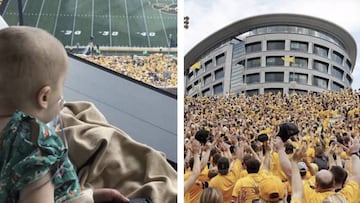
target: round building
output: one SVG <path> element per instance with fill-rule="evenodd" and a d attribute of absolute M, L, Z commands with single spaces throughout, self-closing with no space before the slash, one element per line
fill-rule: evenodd
<path fill-rule="evenodd" d="M 267 14 L 243 19 L 225 27 L 206 38 L 189 51 L 185 56 L 185 95 L 195 97 L 199 96 L 220 95 L 245 92 L 249 95 L 260 94 L 271 92 L 275 93 L 280 92 L 286 94 L 293 92 L 302 93 L 312 92 L 333 91 L 351 87 L 353 79 L 352 74 L 356 58 L 356 43 L 352 36 L 342 28 L 335 24 L 324 20 L 308 16 L 293 14 Z"/>

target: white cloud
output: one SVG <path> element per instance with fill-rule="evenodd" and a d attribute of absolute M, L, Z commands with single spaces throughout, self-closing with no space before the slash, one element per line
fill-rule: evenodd
<path fill-rule="evenodd" d="M 238 20 L 251 16 L 269 13 L 294 13 L 308 15 L 318 17 L 329 21 L 339 25 L 353 35 L 357 44 L 357 50 L 358 54 L 357 59 L 360 60 L 360 14 L 359 10 L 360 6 L 360 1 L 354 0 L 341 1 L 337 0 L 273 0 L 271 1 L 265 0 L 185 0 L 184 5 L 184 15 L 190 17 L 190 28 L 184 32 L 185 53 L 202 40 L 216 31 Z M 358 62 L 353 75 L 354 77 L 353 88 L 360 88 L 360 67 Z"/>

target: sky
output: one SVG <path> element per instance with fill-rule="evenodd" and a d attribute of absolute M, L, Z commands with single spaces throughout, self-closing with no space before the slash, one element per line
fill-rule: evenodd
<path fill-rule="evenodd" d="M 184 31 L 184 46 L 185 54 L 193 47 L 205 38 L 220 29 L 238 20 L 253 16 L 272 13 L 291 13 L 307 15 L 317 17 L 334 23 L 343 28 L 351 34 L 357 43 L 357 62 L 353 74 L 353 79 L 352 88 L 356 89 L 360 88 L 360 4 L 360 0 L 184 0 L 184 16 L 190 16 L 189 29 Z"/>

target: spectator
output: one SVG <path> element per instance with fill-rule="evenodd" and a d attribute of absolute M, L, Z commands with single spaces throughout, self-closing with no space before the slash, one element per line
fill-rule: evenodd
<path fill-rule="evenodd" d="M 205 189 L 204 190 L 201 195 L 199 201 L 199 203 L 221 203 L 225 202 L 223 200 L 222 194 L 220 190 L 216 188 L 209 187 Z"/>

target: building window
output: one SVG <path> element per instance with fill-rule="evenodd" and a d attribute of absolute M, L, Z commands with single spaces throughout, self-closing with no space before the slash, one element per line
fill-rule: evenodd
<path fill-rule="evenodd" d="M 289 89 L 289 94 L 291 94 L 295 93 L 299 95 L 305 95 L 309 92 L 307 90 L 295 89 Z"/>
<path fill-rule="evenodd" d="M 344 66 L 346 71 L 349 72 L 350 72 L 351 66 L 351 64 L 349 60 L 346 60 L 345 65 L 346 66 Z"/>
<path fill-rule="evenodd" d="M 307 53 L 308 51 L 308 43 L 306 42 L 295 41 L 291 41 L 290 48 L 290 50 L 294 51 L 305 52 Z"/>
<path fill-rule="evenodd" d="M 284 73 L 282 72 L 269 72 L 265 74 L 265 82 L 284 82 Z"/>
<path fill-rule="evenodd" d="M 306 68 L 307 70 L 308 66 L 308 60 L 307 58 L 295 57 L 295 61 L 294 63 L 290 63 L 292 67 Z"/>
<path fill-rule="evenodd" d="M 342 63 L 344 56 L 339 53 L 335 51 L 333 51 L 332 56 L 332 60 L 339 64 L 343 64 Z"/>
<path fill-rule="evenodd" d="M 247 44 L 245 45 L 246 53 L 246 54 L 250 53 L 259 52 L 261 51 L 261 42 L 256 42 L 254 43 Z"/>
<path fill-rule="evenodd" d="M 276 94 L 281 93 L 282 94 L 283 93 L 283 89 L 281 88 L 265 88 L 264 91 L 265 94 L 269 93 Z"/>
<path fill-rule="evenodd" d="M 212 60 L 210 60 L 206 62 L 205 65 L 205 71 L 206 71 L 210 70 L 213 66 L 213 64 Z"/>
<path fill-rule="evenodd" d="M 323 46 L 318 45 L 314 44 L 313 53 L 327 58 L 328 57 L 328 53 L 329 49 Z"/>
<path fill-rule="evenodd" d="M 245 79 L 242 81 L 246 81 L 246 83 L 249 84 L 253 84 L 260 83 L 260 77 L 259 73 L 255 73 L 257 74 L 249 74 L 243 77 L 246 77 L 246 80 Z"/>
<path fill-rule="evenodd" d="M 284 62 L 281 58 L 281 56 L 268 56 L 270 57 L 266 57 L 266 66 L 284 66 Z"/>
<path fill-rule="evenodd" d="M 216 57 L 216 63 L 217 67 L 219 65 L 221 65 L 225 63 L 225 53 L 223 53 L 217 56 Z"/>
<path fill-rule="evenodd" d="M 321 72 L 327 73 L 328 71 L 328 63 L 323 62 L 316 60 L 314 60 L 313 63 L 313 69 L 316 70 L 320 71 Z"/>
<path fill-rule="evenodd" d="M 247 90 L 246 93 L 248 96 L 258 95 L 259 94 L 259 90 L 258 89 L 255 89 L 251 90 Z"/>
<path fill-rule="evenodd" d="M 222 79 L 224 76 L 224 72 L 223 68 L 216 70 L 215 73 L 215 80 Z"/>
<path fill-rule="evenodd" d="M 213 90 L 214 88 L 214 95 L 219 95 L 223 94 L 223 86 L 221 82 L 220 84 L 214 85 Z"/>
<path fill-rule="evenodd" d="M 290 73 L 289 76 L 289 81 L 292 82 L 290 81 L 295 81 L 300 84 L 308 84 L 308 75 L 306 74 L 294 73 Z"/>
<path fill-rule="evenodd" d="M 342 81 L 343 75 L 343 71 L 339 68 L 335 66 L 332 67 L 331 75 L 337 78 Z"/>
<path fill-rule="evenodd" d="M 347 87 L 351 87 L 350 86 L 352 82 L 352 80 L 350 76 L 348 75 L 346 75 L 345 81 L 345 85 L 346 83 Z"/>
<path fill-rule="evenodd" d="M 212 81 L 212 79 L 211 74 L 207 74 L 209 75 L 204 76 L 204 84 L 206 85 L 211 83 Z"/>
<path fill-rule="evenodd" d="M 282 41 L 277 40 L 275 41 L 267 41 L 267 50 L 284 50 L 285 48 L 285 41 L 281 40 Z"/>
<path fill-rule="evenodd" d="M 194 77 L 194 72 L 192 71 L 188 74 L 188 78 L 190 82 Z"/>
<path fill-rule="evenodd" d="M 335 82 L 333 82 L 332 85 L 331 89 L 334 91 L 339 91 L 343 89 L 344 87 L 341 85 Z"/>
<path fill-rule="evenodd" d="M 320 87 L 324 89 L 327 89 L 328 85 L 328 80 L 324 78 L 316 76 L 313 76 L 313 85 L 316 86 Z"/>
<path fill-rule="evenodd" d="M 192 85 L 191 85 L 187 87 L 187 92 L 190 92 L 192 89 Z"/>
<path fill-rule="evenodd" d="M 210 89 L 208 88 L 204 90 L 203 89 L 202 94 L 204 96 L 210 96 L 211 94 Z"/>
<path fill-rule="evenodd" d="M 255 58 L 247 59 L 247 68 L 254 68 L 259 67 L 261 66 L 261 62 L 260 57 L 259 58 Z"/>

